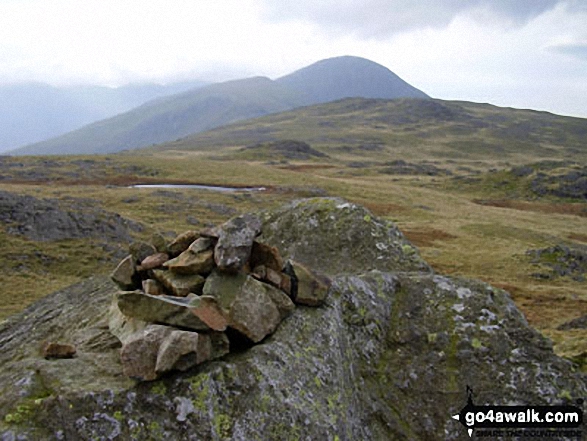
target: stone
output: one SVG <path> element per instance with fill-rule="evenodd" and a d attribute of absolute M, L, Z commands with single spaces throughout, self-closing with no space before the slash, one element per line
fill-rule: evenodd
<path fill-rule="evenodd" d="M 120 356 L 124 375 L 139 381 L 151 381 L 157 379 L 160 375 L 173 370 L 185 371 L 205 361 L 225 355 L 229 350 L 229 340 L 223 333 L 202 334 L 159 325 L 148 325 L 144 330 L 136 332 L 122 347 Z"/>
<path fill-rule="evenodd" d="M 205 282 L 205 278 L 200 275 L 195 274 L 193 275 L 186 275 L 178 274 L 165 270 L 153 270 L 153 274 L 156 280 L 160 282 L 169 292 L 178 297 L 184 297 L 191 293 L 197 294 L 201 294 Z"/>
<path fill-rule="evenodd" d="M 131 339 L 123 345 L 120 354 L 121 361 L 124 375 L 133 379 L 140 381 L 150 381 L 155 380 L 158 376 L 156 368 L 159 350 L 162 340 L 173 332 L 173 328 L 159 325 L 148 325 L 144 330 L 133 335 Z"/>
<path fill-rule="evenodd" d="M 157 253 L 156 248 L 152 245 L 146 242 L 142 241 L 135 241 L 130 244 L 129 248 L 129 252 L 133 257 L 133 263 L 138 264 L 143 261 L 147 257 Z"/>
<path fill-rule="evenodd" d="M 154 279 L 147 279 L 142 281 L 142 286 L 144 293 L 150 295 L 157 296 L 165 294 L 165 289 L 161 283 Z"/>
<path fill-rule="evenodd" d="M 212 249 L 213 249 L 216 243 L 216 239 L 205 237 L 200 237 L 193 242 L 188 248 L 189 251 L 196 254 Z"/>
<path fill-rule="evenodd" d="M 208 250 L 195 253 L 188 249 L 180 254 L 179 256 L 166 262 L 164 266 L 174 273 L 187 275 L 194 274 L 205 275 L 211 272 L 215 265 L 213 250 Z"/>
<path fill-rule="evenodd" d="M 295 307 L 288 296 L 274 287 L 256 280 L 252 277 L 242 273 L 234 275 L 222 273 L 216 270 L 207 279 L 203 291 L 204 295 L 214 297 L 224 316 L 228 318 L 228 326 L 240 332 L 253 342 L 258 343 L 268 335 L 274 332 L 281 321 L 290 314 Z"/>
<path fill-rule="evenodd" d="M 254 241 L 252 246 L 250 259 L 249 262 L 251 268 L 255 268 L 259 266 L 263 266 L 271 269 L 277 272 L 281 272 L 283 268 L 284 264 L 283 260 L 280 255 L 278 249 L 260 242 Z"/>
<path fill-rule="evenodd" d="M 261 222 L 258 217 L 251 214 L 246 214 L 231 219 L 225 223 L 220 228 L 218 241 L 215 247 L 214 255 L 216 264 L 220 270 L 235 273 L 241 270 L 245 265 L 249 259 L 254 239 L 261 232 Z"/>
<path fill-rule="evenodd" d="M 120 292 L 116 294 L 117 304 L 118 308 L 124 315 L 147 322 L 167 325 L 185 328 L 200 331 L 206 331 L 211 329 L 195 315 L 191 312 L 190 303 L 196 296 L 180 297 L 176 297 L 164 295 L 153 296 L 139 291 L 131 292 Z"/>
<path fill-rule="evenodd" d="M 135 288 L 135 276 L 136 272 L 135 261 L 134 256 L 130 255 L 124 259 L 120 262 L 111 275 L 111 279 L 123 290 L 131 290 Z"/>
<path fill-rule="evenodd" d="M 200 237 L 199 233 L 195 231 L 191 230 L 183 233 L 177 236 L 167 247 L 168 251 L 171 256 L 176 256 L 180 254 L 186 250 L 192 243 Z"/>
<path fill-rule="evenodd" d="M 295 303 L 308 306 L 319 306 L 323 304 L 331 282 L 327 277 L 318 275 L 303 265 L 298 262 L 290 261 L 292 267 L 295 274 L 297 290 L 296 291 L 293 298 Z"/>
<path fill-rule="evenodd" d="M 284 273 L 276 271 L 274 269 L 266 267 L 262 265 L 256 267 L 251 275 L 258 280 L 268 283 L 277 288 L 281 290 L 285 293 L 291 298 L 291 286 L 291 277 Z"/>
<path fill-rule="evenodd" d="M 76 349 L 74 345 L 47 341 L 43 344 L 41 349 L 43 357 L 47 359 L 64 359 L 73 358 L 76 353 Z"/>
<path fill-rule="evenodd" d="M 225 331 L 229 322 L 229 318 L 219 305 L 215 297 L 207 295 L 197 296 L 190 304 L 190 310 L 203 322 L 210 328 L 215 331 Z"/>
<path fill-rule="evenodd" d="M 155 369 L 156 373 L 159 374 L 174 370 L 184 371 L 211 359 L 221 357 L 229 352 L 229 342 L 227 336 L 221 333 L 205 334 L 179 330 L 174 330 L 164 338 L 159 347 Z"/>
<path fill-rule="evenodd" d="M 167 253 L 157 253 L 147 257 L 141 261 L 140 265 L 137 267 L 137 271 L 145 271 L 156 268 L 160 267 L 170 259 Z"/>

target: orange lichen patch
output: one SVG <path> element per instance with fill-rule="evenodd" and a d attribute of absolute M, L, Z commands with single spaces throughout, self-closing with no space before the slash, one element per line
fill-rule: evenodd
<path fill-rule="evenodd" d="M 441 230 L 432 228 L 428 229 L 423 228 L 421 229 L 417 229 L 409 230 L 403 229 L 402 231 L 411 242 L 418 247 L 430 247 L 434 246 L 436 241 L 445 241 L 457 238 L 457 236 L 451 234 Z"/>
<path fill-rule="evenodd" d="M 498 207 L 501 208 L 506 208 L 524 211 L 538 212 L 550 214 L 562 214 L 573 215 L 583 217 L 587 217 L 587 205 L 583 203 L 533 202 L 510 200 L 503 199 L 497 200 L 479 200 L 477 199 L 472 201 L 478 205 Z"/>
<path fill-rule="evenodd" d="M 587 243 L 587 235 L 583 234 L 575 233 L 570 233 L 566 236 L 571 240 L 578 241 Z"/>
<path fill-rule="evenodd" d="M 358 202 L 365 207 L 375 215 L 378 216 L 386 216 L 401 212 L 405 212 L 407 209 L 407 207 L 398 204 L 386 203 L 380 203 L 364 201 Z"/>

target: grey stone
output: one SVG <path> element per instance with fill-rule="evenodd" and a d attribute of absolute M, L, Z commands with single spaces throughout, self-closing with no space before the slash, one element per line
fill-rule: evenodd
<path fill-rule="evenodd" d="M 248 260 L 251 254 L 251 250 L 255 237 L 261 232 L 261 221 L 255 216 L 251 214 L 246 214 L 231 219 L 220 227 L 218 241 L 215 247 L 214 255 L 216 264 L 220 270 L 236 273 L 244 267 Z"/>
<path fill-rule="evenodd" d="M 189 306 L 193 297 L 189 296 L 185 298 L 164 295 L 154 296 L 138 291 L 131 292 L 121 292 L 116 295 L 118 308 L 124 315 L 147 322 L 162 324 L 201 331 L 209 330 L 209 327 L 205 324 L 192 313 Z"/>
<path fill-rule="evenodd" d="M 126 290 L 130 290 L 135 288 L 135 279 L 136 269 L 133 256 L 131 254 L 121 261 L 112 273 L 111 278 L 121 289 Z"/>
<path fill-rule="evenodd" d="M 199 294 L 201 293 L 206 279 L 200 275 L 194 274 L 182 275 L 184 274 L 176 274 L 170 271 L 155 269 L 153 272 L 154 278 L 158 281 L 172 294 L 179 297 L 186 297 L 189 293 Z"/>
<path fill-rule="evenodd" d="M 194 274 L 205 275 L 211 272 L 215 265 L 213 250 L 207 250 L 196 253 L 188 249 L 180 254 L 179 256 L 166 262 L 164 266 L 174 273 L 179 274 L 184 274 L 189 275 Z"/>

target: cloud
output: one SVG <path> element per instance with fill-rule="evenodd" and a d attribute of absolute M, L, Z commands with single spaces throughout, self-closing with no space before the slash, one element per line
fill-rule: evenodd
<path fill-rule="evenodd" d="M 587 61 L 587 44 L 564 44 L 562 45 L 552 46 L 547 49 L 559 53 L 569 55 L 580 60 Z"/>
<path fill-rule="evenodd" d="M 338 32 L 350 32 L 365 37 L 385 37 L 404 31 L 426 27 L 445 27 L 460 14 L 469 13 L 482 20 L 496 20 L 511 26 L 521 25 L 561 3 L 571 3 L 579 8 L 579 0 L 518 0 L 447 0 L 441 1 L 387 0 L 365 0 L 360 2 L 353 0 L 324 0 L 319 2 L 312 0 L 284 0 L 277 2 L 270 0 L 263 0 L 267 17 L 273 20 L 292 20 L 311 21 L 320 26 L 326 26 Z"/>

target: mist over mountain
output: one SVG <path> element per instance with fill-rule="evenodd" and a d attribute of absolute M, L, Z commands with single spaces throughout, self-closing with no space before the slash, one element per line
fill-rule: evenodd
<path fill-rule="evenodd" d="M 359 57 L 336 57 L 319 62 L 276 80 L 271 80 L 265 77 L 258 77 L 219 83 L 152 101 L 117 116 L 96 122 L 64 135 L 18 149 L 11 154 L 71 154 L 108 153 L 139 148 L 170 141 L 237 121 L 262 116 L 312 104 L 326 102 L 349 97 L 382 98 L 427 98 L 426 94 L 411 86 L 388 69 L 374 62 Z"/>
<path fill-rule="evenodd" d="M 151 84 L 133 84 L 116 88 L 97 86 L 78 86 L 58 87 L 40 83 L 29 83 L 0 85 L 0 152 L 47 139 L 66 133 L 95 121 L 110 117 L 129 110 L 157 97 L 173 94 L 205 85 L 206 83 L 198 81 L 180 82 L 167 85 Z"/>

